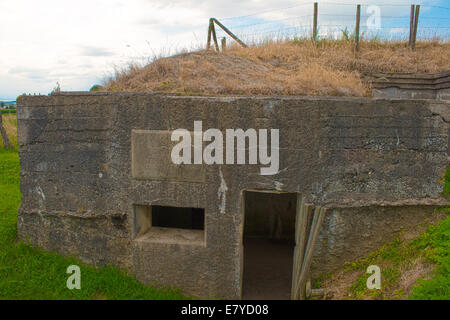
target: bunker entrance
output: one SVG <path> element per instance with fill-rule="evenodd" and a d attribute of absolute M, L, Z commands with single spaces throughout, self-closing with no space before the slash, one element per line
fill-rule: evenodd
<path fill-rule="evenodd" d="M 293 256 L 295 244 L 295 230 L 297 193 L 258 192 L 244 191 L 244 227 L 243 242 L 244 252 L 242 288 L 242 299 L 291 299 Z"/>

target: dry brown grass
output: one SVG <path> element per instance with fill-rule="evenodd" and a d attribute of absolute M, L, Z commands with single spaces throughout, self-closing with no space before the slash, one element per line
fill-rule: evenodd
<path fill-rule="evenodd" d="M 316 46 L 308 39 L 294 42 L 284 41 L 266 43 L 244 48 L 232 46 L 224 53 L 216 53 L 212 51 L 200 51 L 182 54 L 166 58 L 157 59 L 152 63 L 144 67 L 132 66 L 117 72 L 115 76 L 105 81 L 104 85 L 106 91 L 165 92 L 193 95 L 197 94 L 270 95 L 306 95 L 365 96 L 370 95 L 370 85 L 363 79 L 366 74 L 384 72 L 433 73 L 450 69 L 450 43 L 428 42 L 418 43 L 415 51 L 410 51 L 404 43 L 362 42 L 358 53 L 354 54 L 352 41 L 339 41 L 323 40 Z"/>

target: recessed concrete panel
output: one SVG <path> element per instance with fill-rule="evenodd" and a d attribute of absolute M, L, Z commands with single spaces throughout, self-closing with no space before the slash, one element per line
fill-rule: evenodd
<path fill-rule="evenodd" d="M 131 166 L 132 170 L 132 177 L 136 179 L 161 180 L 188 182 L 204 182 L 205 178 L 205 174 L 203 165 L 195 164 L 182 164 L 178 165 L 173 163 L 171 157 L 171 151 L 177 142 L 171 142 L 171 131 L 149 130 L 132 130 L 131 139 L 132 162 Z"/>

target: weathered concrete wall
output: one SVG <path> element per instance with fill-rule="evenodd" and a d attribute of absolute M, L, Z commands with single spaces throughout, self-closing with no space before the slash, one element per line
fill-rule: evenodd
<path fill-rule="evenodd" d="M 392 73 L 377 74 L 371 75 L 369 80 L 374 88 L 373 93 L 373 97 L 408 99 L 427 99 L 450 100 L 450 71 L 447 71 L 434 74 Z"/>
<path fill-rule="evenodd" d="M 374 97 L 379 98 L 384 98 L 407 99 L 434 99 L 441 100 L 450 101 L 450 88 L 440 89 L 433 89 L 405 88 L 401 88 L 394 86 L 384 88 L 376 89 L 372 91 Z"/>
<path fill-rule="evenodd" d="M 368 239 L 375 245 L 403 225 L 407 226 L 415 223 L 431 212 L 432 206 L 444 203 L 440 195 L 444 186 L 437 182 L 443 175 L 448 163 L 449 103 L 422 100 L 414 101 L 372 99 L 328 98 L 175 97 L 153 94 L 104 94 L 72 93 L 50 96 L 22 96 L 18 102 L 18 118 L 20 151 L 22 203 L 19 210 L 19 236 L 49 250 L 75 254 L 87 262 L 98 264 L 113 263 L 128 268 L 141 281 L 180 287 L 193 294 L 226 298 L 240 298 L 243 218 L 242 191 L 253 189 L 278 190 L 303 193 L 310 202 L 327 206 L 331 209 L 322 230 L 313 268 L 314 273 L 332 269 L 341 262 L 355 257 L 369 249 Z M 192 131 L 194 120 L 203 120 L 203 129 L 216 128 L 221 130 L 239 128 L 280 129 L 280 172 L 273 176 L 260 176 L 260 165 L 198 165 L 199 169 L 186 166 L 179 170 L 167 159 L 172 143 L 167 138 L 172 130 L 183 128 Z M 133 239 L 134 205 L 154 205 L 205 208 L 206 215 L 204 237 L 191 234 L 191 243 L 159 240 L 155 237 Z M 168 174 L 155 177 L 152 163 Z M 376 209 L 380 204 L 389 208 Z"/>
<path fill-rule="evenodd" d="M 417 205 L 409 206 L 378 206 L 334 208 L 327 214 L 316 245 L 312 271 L 313 276 L 332 271 L 331 266 L 341 265 L 345 262 L 349 262 L 355 259 L 355 257 L 361 257 L 371 253 L 374 249 L 396 238 L 401 230 L 413 229 L 419 226 L 425 222 L 427 218 L 431 218 L 437 206 Z"/>

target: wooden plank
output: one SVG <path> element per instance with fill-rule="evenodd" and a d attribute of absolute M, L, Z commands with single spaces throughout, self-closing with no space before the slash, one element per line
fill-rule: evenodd
<path fill-rule="evenodd" d="M 296 206 L 295 228 L 295 245 L 293 255 L 292 273 L 291 294 L 291 299 L 294 300 L 295 298 L 295 290 L 296 276 L 296 272 L 298 257 L 298 244 L 299 224 L 302 207 L 302 204 L 301 195 L 297 193 Z"/>
<path fill-rule="evenodd" d="M 217 52 L 221 52 L 220 51 L 217 39 L 216 34 L 214 23 L 212 23 L 212 35 L 215 47 Z"/>
<path fill-rule="evenodd" d="M 298 260 L 299 247 L 296 245 L 294 248 L 293 258 L 292 273 L 291 295 L 291 300 L 297 300 L 296 294 L 296 290 L 298 278 L 298 272 L 299 266 L 298 268 L 299 263 Z"/>
<path fill-rule="evenodd" d="M 313 220 L 306 249 L 299 280 L 298 295 L 299 299 L 305 299 L 306 295 L 305 288 L 307 277 L 312 262 L 312 258 L 314 251 L 314 247 L 317 240 L 324 217 L 326 213 L 326 209 L 319 206 L 315 208 L 314 213 Z"/>
<path fill-rule="evenodd" d="M 231 37 L 241 45 L 241 46 L 246 47 L 248 46 L 243 42 L 227 28 L 221 23 L 216 19 L 214 18 L 212 18 L 215 23 L 220 27 Z"/>
<path fill-rule="evenodd" d="M 303 197 L 302 199 L 301 206 L 298 212 L 298 219 L 296 222 L 296 246 L 294 250 L 294 258 L 293 271 L 292 282 L 291 299 L 295 300 L 299 299 L 298 294 L 299 283 L 299 279 L 303 262 L 305 247 L 306 249 L 306 239 L 308 238 L 309 226 L 308 214 L 309 208 L 313 209 L 311 205 L 306 205 Z"/>
<path fill-rule="evenodd" d="M 311 229 L 314 207 L 310 204 L 304 204 L 304 210 L 303 217 L 304 225 L 302 225 L 302 229 L 299 240 L 301 242 L 301 246 L 299 246 L 299 250 L 298 255 L 300 258 L 300 263 L 297 264 L 296 274 L 295 293 L 295 299 L 302 299 L 299 296 L 300 280 L 300 276 L 302 268 L 304 263 L 304 259 L 307 243 Z"/>
<path fill-rule="evenodd" d="M 303 239 L 302 235 L 306 232 L 306 209 L 304 201 L 304 197 L 300 194 L 298 194 L 296 204 L 296 213 L 295 236 L 295 241 L 296 245 L 294 249 L 293 263 L 292 280 L 291 295 L 291 299 L 296 300 L 296 290 L 298 279 L 300 273 L 303 255 L 304 244 L 302 240 Z"/>
<path fill-rule="evenodd" d="M 302 300 L 306 298 L 306 287 L 305 289 L 306 281 L 306 266 L 308 262 L 308 257 L 310 256 L 311 248 L 313 241 L 314 233 L 319 215 L 321 207 L 319 206 L 315 208 L 312 222 L 311 227 L 304 254 L 303 262 L 301 268 L 300 275 L 298 279 L 298 283 L 297 294 L 298 298 Z"/>

